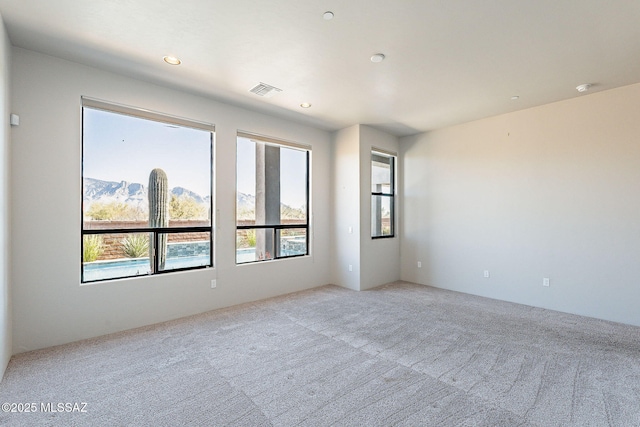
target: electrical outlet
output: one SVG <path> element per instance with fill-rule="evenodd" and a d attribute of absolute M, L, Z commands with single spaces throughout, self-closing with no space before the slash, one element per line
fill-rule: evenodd
<path fill-rule="evenodd" d="M 353 269 L 352 265 L 350 265 L 349 264 L 348 269 L 351 273 L 353 270 Z"/>
<path fill-rule="evenodd" d="M 550 279 L 548 278 L 543 278 L 543 283 L 541 284 L 545 287 L 549 287 L 550 285 Z"/>
<path fill-rule="evenodd" d="M 212 279 L 211 282 L 211 288 L 214 289 L 217 287 L 217 281 L 216 279 Z"/>
<path fill-rule="evenodd" d="M 418 261 L 417 263 L 417 267 L 420 268 L 422 268 L 422 264 L 421 261 Z"/>
<path fill-rule="evenodd" d="M 488 270 L 484 270 L 483 277 L 486 278 L 490 278 L 490 271 Z"/>

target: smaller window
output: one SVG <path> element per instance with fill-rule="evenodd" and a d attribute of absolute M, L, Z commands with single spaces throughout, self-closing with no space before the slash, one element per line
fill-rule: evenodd
<path fill-rule="evenodd" d="M 309 255 L 309 223 L 308 219 L 309 205 L 309 169 L 310 147 L 275 140 L 270 138 L 239 132 L 237 140 L 237 165 L 236 188 L 237 192 L 236 263 L 241 264 L 276 259 Z"/>
<path fill-rule="evenodd" d="M 394 197 L 395 191 L 394 187 L 395 177 L 395 156 L 377 151 L 372 151 L 371 170 L 371 181 L 372 185 L 371 202 L 371 232 L 372 238 L 377 238 L 394 237 Z"/>

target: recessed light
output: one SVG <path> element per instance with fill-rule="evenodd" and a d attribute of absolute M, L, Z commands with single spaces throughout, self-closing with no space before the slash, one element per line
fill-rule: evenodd
<path fill-rule="evenodd" d="M 510 99 L 515 101 L 516 100 L 520 99 L 519 98 L 519 96 L 512 96 Z"/>
<path fill-rule="evenodd" d="M 375 54 L 370 58 L 371 62 L 375 63 L 379 63 L 383 61 L 385 59 L 385 55 L 381 53 L 377 53 L 379 54 Z"/>
<path fill-rule="evenodd" d="M 578 90 L 578 92 L 585 92 L 589 90 L 592 85 L 593 84 L 585 83 L 587 84 L 582 84 L 576 87 L 576 90 Z"/>
<path fill-rule="evenodd" d="M 163 59 L 165 62 L 171 65 L 179 65 L 181 64 L 181 60 L 179 58 L 172 56 L 164 56 Z"/>
<path fill-rule="evenodd" d="M 305 108 L 310 108 L 312 104 L 305 102 L 306 103 L 302 103 L 301 102 L 300 107 Z"/>
<path fill-rule="evenodd" d="M 330 11 L 326 11 L 323 15 L 323 19 L 326 20 L 332 20 L 334 17 L 334 13 Z"/>

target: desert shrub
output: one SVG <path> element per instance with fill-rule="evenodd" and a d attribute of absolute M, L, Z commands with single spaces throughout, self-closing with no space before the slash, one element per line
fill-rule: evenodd
<path fill-rule="evenodd" d="M 148 254 L 149 248 L 149 237 L 145 234 L 136 233 L 127 235 L 122 241 L 122 247 L 123 251 L 127 257 L 133 258 L 137 258 L 149 255 Z"/>
<path fill-rule="evenodd" d="M 256 245 L 256 230 L 247 230 L 246 236 L 249 247 L 255 247 Z"/>
<path fill-rule="evenodd" d="M 254 248 L 256 245 L 256 229 L 250 229 L 248 230 L 239 230 L 236 236 L 236 245 L 238 249 L 249 248 Z"/>
<path fill-rule="evenodd" d="M 146 219 L 146 213 L 140 208 L 135 206 L 131 206 L 124 203 L 116 202 L 105 203 L 101 202 L 95 202 L 90 206 L 85 215 L 93 220 L 141 220 Z"/>
<path fill-rule="evenodd" d="M 192 197 L 184 196 L 177 197 L 176 195 L 172 195 L 169 204 L 169 217 L 172 219 L 200 219 L 206 217 L 206 209 L 193 198 Z"/>
<path fill-rule="evenodd" d="M 286 205 L 281 204 L 281 219 L 285 220 L 288 219 L 306 219 L 305 209 L 304 207 L 296 209 Z"/>
<path fill-rule="evenodd" d="M 83 262 L 92 262 L 97 260 L 101 256 L 104 251 L 103 244 L 103 239 L 101 235 L 85 235 L 83 238 Z"/>

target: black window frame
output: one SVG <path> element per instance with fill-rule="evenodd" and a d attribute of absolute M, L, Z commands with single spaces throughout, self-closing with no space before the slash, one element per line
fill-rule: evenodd
<path fill-rule="evenodd" d="M 274 146 L 278 146 L 282 148 L 293 149 L 304 151 L 306 155 L 305 182 L 306 189 L 305 202 L 305 224 L 266 224 L 238 225 L 238 213 L 236 210 L 236 236 L 238 230 L 273 230 L 274 236 L 274 245 L 275 253 L 272 258 L 258 259 L 252 261 L 242 262 L 238 263 L 237 254 L 238 247 L 236 243 L 235 265 L 246 265 L 253 264 L 257 262 L 295 258 L 308 256 L 310 252 L 310 240 L 311 242 L 309 219 L 310 211 L 309 207 L 310 203 L 310 171 L 311 153 L 312 149 L 310 146 L 289 142 L 266 136 L 241 131 L 237 131 L 236 144 L 239 137 L 251 139 Z M 305 253 L 289 255 L 281 255 L 279 242 L 280 240 L 279 231 L 284 229 L 304 229 L 306 241 L 305 244 Z M 238 192 L 236 181 L 236 201 Z"/>
<path fill-rule="evenodd" d="M 371 229 L 372 233 L 371 238 L 376 239 L 395 238 L 395 192 L 396 170 L 397 155 L 374 148 L 371 151 L 371 163 L 370 161 L 371 172 L 370 176 L 372 176 L 373 164 L 376 156 L 384 157 L 390 159 L 389 166 L 390 164 L 390 187 L 388 192 L 380 191 L 371 191 L 371 195 L 370 202 L 373 203 L 374 197 L 385 197 L 389 199 L 390 213 L 390 234 L 386 235 L 373 235 L 373 218 L 371 218 L 372 224 Z M 373 212 L 373 207 L 370 211 Z"/>
<path fill-rule="evenodd" d="M 210 224 L 206 226 L 186 227 L 149 227 L 123 228 L 85 229 L 83 198 L 84 198 L 84 185 L 81 185 L 80 194 L 81 205 L 80 209 L 81 219 L 81 239 L 80 266 L 81 284 L 90 284 L 113 280 L 139 278 L 162 274 L 204 269 L 214 267 L 214 229 L 213 188 L 215 131 L 215 125 L 199 122 L 139 108 L 126 106 L 86 97 L 81 97 L 81 122 L 82 127 L 81 138 L 81 182 L 84 182 L 84 130 L 85 124 L 84 113 L 86 108 L 117 114 L 126 115 L 134 118 L 159 122 L 169 125 L 185 127 L 206 131 L 210 133 L 210 142 L 209 217 Z M 151 270 L 148 274 L 141 274 L 113 277 L 91 280 L 85 280 L 84 263 L 84 237 L 92 235 L 123 234 L 140 234 L 149 233 L 149 245 L 153 247 Z M 195 233 L 209 233 L 209 261 L 207 265 L 203 265 L 166 269 L 160 269 L 158 252 L 159 246 L 158 242 L 160 234 Z"/>

